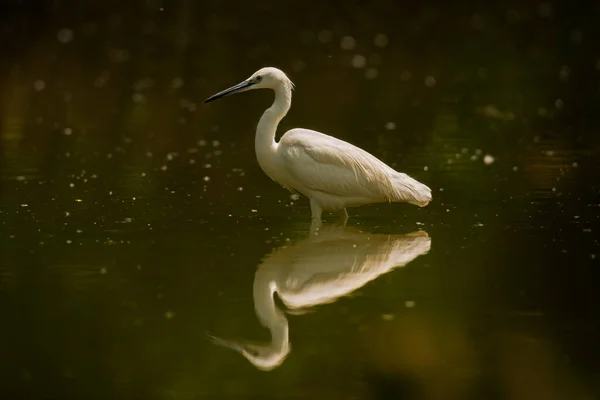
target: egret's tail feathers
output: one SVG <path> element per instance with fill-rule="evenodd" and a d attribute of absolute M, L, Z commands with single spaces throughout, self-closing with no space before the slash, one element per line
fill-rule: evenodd
<path fill-rule="evenodd" d="M 401 201 L 416 205 L 423 207 L 429 204 L 432 199 L 431 190 L 430 188 L 407 175 L 403 173 L 398 173 L 393 179 L 393 186 L 395 190 L 395 201 Z"/>

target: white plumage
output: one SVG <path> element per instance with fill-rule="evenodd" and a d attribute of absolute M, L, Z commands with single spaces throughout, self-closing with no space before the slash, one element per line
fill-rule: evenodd
<path fill-rule="evenodd" d="M 286 132 L 279 142 L 275 141 L 276 130 L 279 123 L 289 110 L 291 103 L 291 93 L 294 85 L 283 72 L 276 68 L 268 67 L 259 70 L 246 80 L 226 90 L 209 97 L 205 102 L 212 101 L 229 94 L 252 89 L 267 88 L 275 91 L 275 99 L 271 107 L 264 112 L 258 123 L 255 140 L 255 150 L 259 164 L 265 173 L 272 179 L 288 189 L 299 193 L 309 198 L 313 220 L 320 222 L 322 211 L 341 211 L 343 216 L 347 218 L 346 208 L 372 203 L 389 202 L 406 202 L 421 206 L 427 205 L 431 200 L 431 189 L 405 174 L 396 171 L 369 153 L 349 143 L 313 130 L 298 128 Z"/>

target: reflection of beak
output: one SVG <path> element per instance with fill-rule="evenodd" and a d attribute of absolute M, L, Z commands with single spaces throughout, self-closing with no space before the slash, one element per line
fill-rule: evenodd
<path fill-rule="evenodd" d="M 254 84 L 254 82 L 248 81 L 244 81 L 234 86 L 220 92 L 211 96 L 204 101 L 204 103 L 207 103 L 216 100 L 220 98 L 237 92 L 242 91 L 247 88 Z"/>
<path fill-rule="evenodd" d="M 245 350 L 244 346 L 234 341 L 228 341 L 217 337 L 208 333 L 206 333 L 207 338 L 213 342 L 215 344 L 232 349 L 241 353 Z"/>

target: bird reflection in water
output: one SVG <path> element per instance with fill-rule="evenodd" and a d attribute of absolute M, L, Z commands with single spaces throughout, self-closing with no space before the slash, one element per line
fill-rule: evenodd
<path fill-rule="evenodd" d="M 419 256 L 428 253 L 432 241 L 426 232 L 419 231 L 403 235 L 372 234 L 361 232 L 354 228 L 337 226 L 321 228 L 319 235 L 312 235 L 292 245 L 280 247 L 265 258 L 255 273 L 253 288 L 253 295 L 256 314 L 261 324 L 271 331 L 271 343 L 261 344 L 222 339 L 208 334 L 213 343 L 236 350 L 249 360 L 258 369 L 268 371 L 280 366 L 290 352 L 288 321 L 283 312 L 276 306 L 274 296 L 275 292 L 290 311 L 300 312 L 310 307 L 333 302 L 343 296 L 351 293 L 371 281 L 395 268 L 404 266 Z"/>

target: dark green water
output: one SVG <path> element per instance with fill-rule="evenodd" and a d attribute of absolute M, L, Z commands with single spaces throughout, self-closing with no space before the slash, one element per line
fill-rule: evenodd
<path fill-rule="evenodd" d="M 465 2 L 449 5 L 345 2 L 342 9 L 333 3 L 243 4 L 212 2 L 92 2 L 76 6 L 65 1 L 40 2 L 38 9 L 9 0 L 1 17 L 6 66 L 1 85 L 0 288 L 0 397 L 8 399 L 393 399 L 594 399 L 600 394 L 599 307 L 598 296 L 600 185 L 599 95 L 598 6 L 557 2 L 499 7 Z M 263 174 L 255 160 L 253 132 L 259 117 L 273 97 L 268 91 L 240 94 L 203 106 L 202 99 L 241 80 L 266 64 L 284 69 L 296 85 L 291 113 L 280 125 L 280 133 L 295 126 L 316 129 L 354 143 L 433 188 L 433 202 L 423 209 L 405 204 L 363 206 L 351 210 L 347 228 L 336 226 L 332 215 L 318 238 L 309 237 L 310 210 L 306 199 L 295 199 Z"/>

